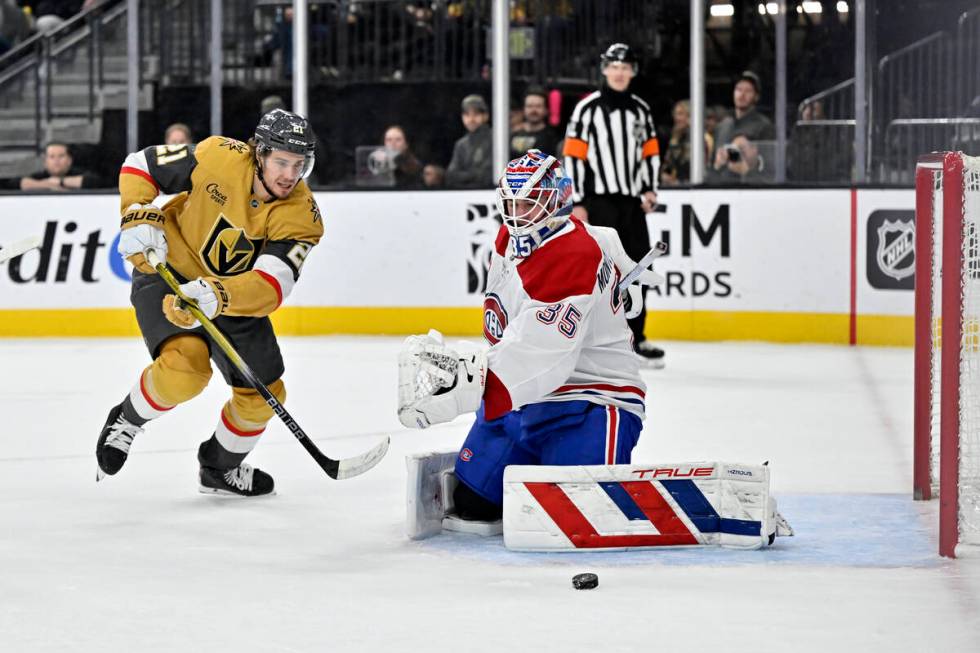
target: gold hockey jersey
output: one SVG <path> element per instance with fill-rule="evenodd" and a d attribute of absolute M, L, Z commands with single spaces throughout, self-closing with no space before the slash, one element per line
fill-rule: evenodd
<path fill-rule="evenodd" d="M 304 261 L 323 235 L 323 221 L 314 197 L 302 179 L 287 198 L 263 202 L 252 194 L 255 165 L 252 151 L 248 144 L 231 138 L 213 136 L 195 145 L 154 146 L 129 154 L 120 171 L 119 186 L 123 213 L 133 204 L 148 204 L 160 194 L 178 194 L 163 207 L 166 218 L 164 227 L 168 244 L 167 262 L 185 279 L 210 276 L 222 279 L 231 299 L 226 315 L 266 316 L 280 305 L 297 281 Z"/>

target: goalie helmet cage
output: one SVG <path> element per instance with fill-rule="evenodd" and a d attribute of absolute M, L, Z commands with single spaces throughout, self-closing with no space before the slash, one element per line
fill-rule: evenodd
<path fill-rule="evenodd" d="M 927 499 L 940 496 L 939 554 L 950 557 L 980 554 L 980 157 L 971 157 L 957 151 L 920 156 L 916 171 L 914 418 L 914 498 Z"/>

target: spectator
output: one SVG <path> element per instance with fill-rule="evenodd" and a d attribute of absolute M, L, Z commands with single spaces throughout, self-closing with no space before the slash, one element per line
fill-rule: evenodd
<path fill-rule="evenodd" d="M 27 15 L 13 0 L 0 0 L 0 55 L 11 49 L 20 41 L 28 36 L 30 32 L 30 25 Z"/>
<path fill-rule="evenodd" d="M 745 134 L 737 134 L 725 149 L 725 165 L 713 173 L 713 180 L 718 183 L 739 183 L 754 184 L 772 182 L 770 171 L 767 167 L 767 163 L 759 152 L 756 141 L 750 140 Z"/>
<path fill-rule="evenodd" d="M 165 131 L 164 144 L 169 145 L 193 144 L 193 139 L 192 132 L 188 125 L 179 122 L 169 125 Z"/>
<path fill-rule="evenodd" d="M 404 130 L 400 125 L 392 125 L 387 128 L 384 135 L 384 146 L 389 164 L 393 170 L 396 188 L 418 188 L 422 182 L 421 176 L 422 164 L 412 152 Z"/>
<path fill-rule="evenodd" d="M 715 105 L 706 108 L 705 114 L 704 125 L 705 131 L 709 134 L 714 134 L 718 124 L 728 116 L 728 113 L 726 109 L 720 105 Z"/>
<path fill-rule="evenodd" d="M 455 142 L 452 158 L 447 169 L 446 179 L 448 188 L 489 188 L 493 187 L 492 150 L 491 130 L 488 124 L 489 114 L 487 105 L 482 96 L 473 94 L 466 96 L 461 103 L 462 121 L 468 133 Z"/>
<path fill-rule="evenodd" d="M 281 96 L 277 95 L 269 95 L 262 99 L 260 106 L 261 115 L 268 113 L 275 109 L 280 109 L 287 110 L 285 102 Z"/>
<path fill-rule="evenodd" d="M 426 164 L 423 169 L 422 174 L 423 185 L 429 189 L 444 188 L 446 171 L 444 167 L 434 164 Z"/>
<path fill-rule="evenodd" d="M 728 163 L 729 153 L 736 150 L 726 147 L 732 145 L 737 134 L 749 141 L 772 140 L 776 137 L 771 120 L 756 109 L 761 93 L 761 83 L 758 76 L 750 71 L 744 71 L 736 82 L 733 93 L 734 115 L 721 120 L 715 129 L 714 138 L 715 150 L 713 167 L 715 171 L 723 171 Z"/>
<path fill-rule="evenodd" d="M 561 136 L 548 124 L 548 113 L 547 95 L 544 89 L 531 87 L 524 95 L 523 120 L 519 129 L 512 133 L 510 142 L 511 152 L 511 158 L 517 158 L 524 155 L 528 150 L 537 149 L 547 154 L 558 156 L 557 146 Z"/>
<path fill-rule="evenodd" d="M 85 188 L 98 188 L 100 184 L 99 179 L 94 175 L 73 167 L 73 160 L 70 148 L 66 143 L 52 142 L 45 147 L 44 164 L 43 170 L 21 179 L 20 184 L 20 190 L 40 190 L 61 191 Z"/>
<path fill-rule="evenodd" d="M 690 132 L 690 104 L 688 100 L 681 100 L 675 104 L 672 112 L 673 122 L 669 143 L 664 156 L 660 172 L 661 185 L 674 186 L 680 183 L 687 183 L 690 179 L 691 149 Z M 711 133 L 705 133 L 705 157 L 709 156 L 713 149 Z"/>

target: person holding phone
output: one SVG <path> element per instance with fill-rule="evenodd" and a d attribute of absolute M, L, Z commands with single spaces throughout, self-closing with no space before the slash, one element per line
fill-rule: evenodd
<path fill-rule="evenodd" d="M 742 181 L 763 171 L 766 163 L 759 155 L 755 142 L 775 139 L 775 131 L 771 120 L 756 108 L 761 95 L 761 82 L 758 76 L 751 71 L 744 71 L 737 80 L 733 90 L 734 115 L 727 117 L 718 124 L 714 133 L 716 149 L 714 154 L 711 179 L 715 181 Z"/>

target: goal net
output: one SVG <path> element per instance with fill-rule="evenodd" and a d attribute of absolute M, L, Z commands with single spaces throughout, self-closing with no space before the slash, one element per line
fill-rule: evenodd
<path fill-rule="evenodd" d="M 980 553 L 980 159 L 955 152 L 920 156 L 916 174 L 915 418 L 914 493 L 918 499 L 940 498 L 940 554 L 950 556 Z"/>

